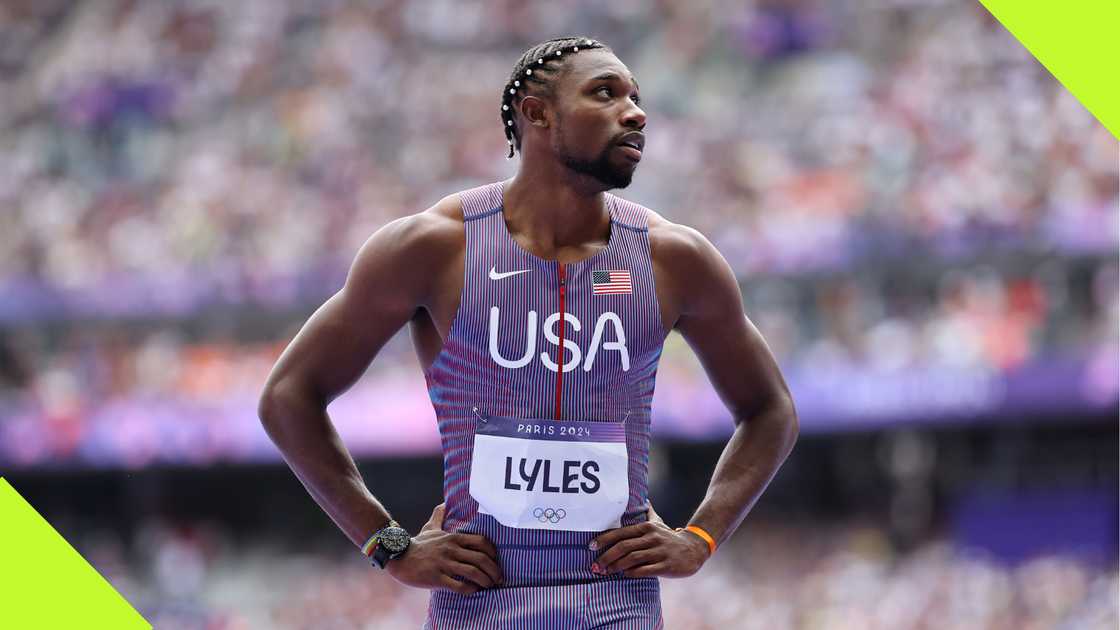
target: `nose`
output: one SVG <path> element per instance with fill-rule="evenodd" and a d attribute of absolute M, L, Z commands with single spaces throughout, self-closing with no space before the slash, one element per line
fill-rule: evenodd
<path fill-rule="evenodd" d="M 646 124 L 646 114 L 635 102 L 629 101 L 630 105 L 625 112 L 621 121 L 624 127 L 637 130 L 642 130 Z"/>

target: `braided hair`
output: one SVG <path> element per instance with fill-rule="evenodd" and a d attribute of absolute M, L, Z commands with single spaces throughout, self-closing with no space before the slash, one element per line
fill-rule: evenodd
<path fill-rule="evenodd" d="M 598 41 L 585 37 L 567 37 L 549 40 L 532 47 L 523 54 L 515 66 L 502 92 L 501 109 L 500 113 L 509 149 L 508 159 L 513 159 L 515 148 L 520 151 L 521 139 L 514 115 L 516 103 L 526 95 L 522 92 L 532 83 L 546 96 L 552 96 L 552 83 L 563 67 L 562 63 L 564 56 L 584 50 L 601 49 L 610 51 L 609 47 Z"/>

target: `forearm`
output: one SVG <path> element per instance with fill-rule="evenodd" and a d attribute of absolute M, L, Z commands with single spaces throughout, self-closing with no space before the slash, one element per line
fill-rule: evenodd
<path fill-rule="evenodd" d="M 368 490 L 350 454 L 342 442 L 323 407 L 305 397 L 272 391 L 262 398 L 260 417 L 263 426 L 291 469 L 316 502 L 355 545 L 361 546 L 373 531 L 387 523 L 390 517 L 387 511 Z"/>
<path fill-rule="evenodd" d="M 731 536 L 752 508 L 792 449 L 798 432 L 796 415 L 792 403 L 787 399 L 780 404 L 771 405 L 761 413 L 739 421 L 716 466 L 704 499 L 689 522 L 703 528 L 720 544 Z"/>

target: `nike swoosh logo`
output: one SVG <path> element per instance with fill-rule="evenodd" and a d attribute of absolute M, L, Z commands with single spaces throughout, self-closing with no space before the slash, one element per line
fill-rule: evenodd
<path fill-rule="evenodd" d="M 531 271 L 530 269 L 520 270 L 505 272 L 498 273 L 493 266 L 489 272 L 489 278 L 493 280 L 497 280 L 527 272 Z"/>

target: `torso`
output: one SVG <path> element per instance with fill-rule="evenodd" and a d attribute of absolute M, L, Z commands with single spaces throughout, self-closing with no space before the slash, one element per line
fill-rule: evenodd
<path fill-rule="evenodd" d="M 417 309 L 409 323 L 410 333 L 417 356 L 423 369 L 427 370 L 437 358 L 450 332 L 451 326 L 458 309 L 464 282 L 466 238 L 461 207 L 457 195 L 451 195 L 424 213 L 433 215 L 430 228 L 438 233 L 434 240 L 439 244 L 432 250 L 433 287 L 424 305 Z M 649 218 L 649 243 L 660 313 L 666 334 L 673 329 L 680 315 L 678 283 L 666 261 L 671 258 L 673 249 L 681 243 L 680 227 L 651 211 Z M 550 254 L 517 235 L 512 236 L 523 249 L 540 257 L 553 259 L 566 263 L 587 259 L 606 247 L 607 241 L 562 249 Z"/>

